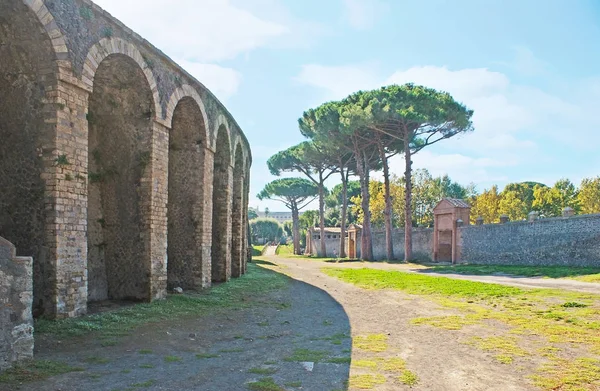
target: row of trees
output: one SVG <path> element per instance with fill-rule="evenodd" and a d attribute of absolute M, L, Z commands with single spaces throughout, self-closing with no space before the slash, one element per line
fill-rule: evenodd
<path fill-rule="evenodd" d="M 501 215 L 505 214 L 512 220 L 525 220 L 529 212 L 536 211 L 543 217 L 553 217 L 560 216 L 564 208 L 568 207 L 573 208 L 576 214 L 583 214 L 600 213 L 600 177 L 583 179 L 578 189 L 569 179 L 560 179 L 551 187 L 541 183 L 533 182 L 510 183 L 500 193 L 496 185 L 478 195 L 473 195 L 468 199 L 471 206 L 471 219 L 473 224 L 477 217 L 481 216 L 485 223 L 491 223 L 498 222 Z"/>
<path fill-rule="evenodd" d="M 428 146 L 472 129 L 471 119 L 473 112 L 454 100 L 450 94 L 425 87 L 408 84 L 400 86 L 394 85 L 370 91 L 359 91 L 340 101 L 330 102 L 305 112 L 299 120 L 300 132 L 310 140 L 282 151 L 271 157 L 267 163 L 271 173 L 278 176 L 285 172 L 299 172 L 316 186 L 319 203 L 319 227 L 324 238 L 326 189 L 325 180 L 335 173 L 340 175 L 341 182 L 340 197 L 342 201 L 340 213 L 340 227 L 345 232 L 348 209 L 348 184 L 350 175 L 358 175 L 363 228 L 361 241 L 362 259 L 373 260 L 371 236 L 370 190 L 370 172 L 379 169 L 383 170 L 384 216 L 386 235 L 387 258 L 394 259 L 392 236 L 392 208 L 391 181 L 388 162 L 389 158 L 397 154 L 403 154 L 405 162 L 404 183 L 404 221 L 413 221 L 412 194 L 412 155 Z M 404 259 L 412 259 L 412 230 L 405 230 Z M 259 198 L 282 198 L 266 190 Z M 345 256 L 345 243 L 343 234 L 340 246 L 340 256 Z M 326 254 L 325 243 L 321 240 L 321 252 Z M 295 246 L 294 251 L 298 252 L 300 248 Z"/>
<path fill-rule="evenodd" d="M 577 188 L 569 179 L 560 179 L 552 187 L 536 182 L 508 183 L 501 192 L 496 185 L 478 194 L 473 184 L 465 186 L 451 180 L 448 175 L 434 177 L 425 169 L 416 169 L 412 178 L 412 190 L 413 227 L 433 227 L 433 208 L 441 199 L 446 197 L 467 200 L 471 206 L 471 223 L 475 224 L 477 217 L 482 217 L 485 223 L 498 223 L 501 215 L 506 214 L 512 221 L 525 220 L 529 212 L 537 211 L 542 218 L 560 216 L 565 207 L 572 207 L 576 214 L 600 213 L 600 177 L 583 179 Z M 303 247 L 307 229 L 319 225 L 319 210 L 309 210 L 298 216 L 300 209 L 318 196 L 317 188 L 311 181 L 298 178 L 276 179 L 265 188 L 275 200 L 278 193 L 283 195 L 282 201 L 291 209 L 296 211 L 296 224 L 286 223 L 283 227 L 284 233 L 298 240 L 295 245 Z M 384 183 L 372 179 L 369 183 L 371 222 L 374 227 L 385 227 L 385 210 Z M 404 202 L 404 178 L 392 175 L 390 181 L 390 194 L 392 201 L 392 225 L 396 228 L 405 227 Z M 330 191 L 325 190 L 325 225 L 329 227 L 341 227 L 342 184 L 338 184 Z M 359 181 L 348 181 L 346 194 L 348 206 L 347 223 L 363 223 L 363 215 Z M 307 195 L 305 203 L 297 204 L 303 198 Z M 271 219 L 272 224 L 277 222 Z"/>

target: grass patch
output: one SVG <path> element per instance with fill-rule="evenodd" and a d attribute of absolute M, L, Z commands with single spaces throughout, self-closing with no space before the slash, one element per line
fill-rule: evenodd
<path fill-rule="evenodd" d="M 273 374 L 277 372 L 277 369 L 273 368 L 260 368 L 256 367 L 248 370 L 249 373 L 264 375 L 269 375 Z"/>
<path fill-rule="evenodd" d="M 378 368 L 377 367 L 377 362 L 373 360 L 356 360 L 352 362 L 352 366 L 359 368 L 374 369 Z"/>
<path fill-rule="evenodd" d="M 260 379 L 257 381 L 246 384 L 248 388 L 253 391 L 286 391 L 274 382 L 273 378 L 269 377 L 265 377 Z"/>
<path fill-rule="evenodd" d="M 498 353 L 495 357 L 500 363 L 507 364 L 511 364 L 515 356 L 521 356 L 521 357 L 530 355 L 527 351 L 518 346 L 516 337 L 506 336 L 495 336 L 486 338 L 476 337 L 472 337 L 467 343 L 475 346 L 485 351 L 489 351 Z"/>
<path fill-rule="evenodd" d="M 182 358 L 177 356 L 169 355 L 164 357 L 164 361 L 168 363 L 179 362 L 183 361 L 182 360 Z"/>
<path fill-rule="evenodd" d="M 141 349 L 137 352 L 140 354 L 151 354 L 154 352 L 150 349 Z"/>
<path fill-rule="evenodd" d="M 453 266 L 435 266 L 427 270 L 429 270 L 440 273 L 450 273 L 474 275 L 486 275 L 503 274 L 516 276 L 533 277 L 558 278 L 567 278 L 590 282 L 600 282 L 600 267 L 576 267 L 554 266 L 522 266 L 500 265 L 455 265 Z"/>
<path fill-rule="evenodd" d="M 261 256 L 265 246 L 263 245 L 252 245 L 252 256 Z"/>
<path fill-rule="evenodd" d="M 286 361 L 291 362 L 314 362 L 316 363 L 321 361 L 328 357 L 330 353 L 326 351 L 317 350 L 301 349 L 295 349 L 292 355 L 283 359 Z"/>
<path fill-rule="evenodd" d="M 400 381 L 405 384 L 409 386 L 412 386 L 417 384 L 419 380 L 417 375 L 416 374 L 409 370 L 404 370 L 399 378 Z"/>
<path fill-rule="evenodd" d="M 293 382 L 288 382 L 283 384 L 288 387 L 298 388 L 302 387 L 302 382 L 300 381 L 295 381 Z"/>
<path fill-rule="evenodd" d="M 92 364 L 105 364 L 110 362 L 110 360 L 108 359 L 96 356 L 90 356 L 92 357 L 87 357 L 85 360 L 85 362 Z"/>
<path fill-rule="evenodd" d="M 207 315 L 212 310 L 227 308 L 232 309 L 241 308 L 262 304 L 247 298 L 264 294 L 286 287 L 289 278 L 249 262 L 248 267 L 248 273 L 225 284 L 220 284 L 205 292 L 195 294 L 177 295 L 171 295 L 165 300 L 158 300 L 151 303 L 142 303 L 129 307 L 107 312 L 76 318 L 71 318 L 53 321 L 45 319 L 37 320 L 35 326 L 36 333 L 43 334 L 50 334 L 57 338 L 62 338 L 89 334 L 93 332 L 97 332 L 104 336 L 120 336 L 127 335 L 138 326 L 150 323 L 190 316 Z"/>
<path fill-rule="evenodd" d="M 325 362 L 331 363 L 342 364 L 349 364 L 351 361 L 351 357 L 333 357 L 325 360 Z"/>
<path fill-rule="evenodd" d="M 458 297 L 482 298 L 509 296 L 521 294 L 525 291 L 518 288 L 496 284 L 490 284 L 464 280 L 459 280 L 443 277 L 438 277 L 394 271 L 389 271 L 370 269 L 354 269 L 322 268 L 324 273 L 366 289 L 384 289 L 388 288 L 401 290 L 411 294 L 426 295 L 435 294 Z"/>
<path fill-rule="evenodd" d="M 589 358 L 579 358 L 575 360 L 556 359 L 543 366 L 539 373 L 531 377 L 535 385 L 546 390 L 576 391 L 585 390 L 594 390 L 600 388 L 600 360 Z"/>
<path fill-rule="evenodd" d="M 196 358 L 198 359 L 202 359 L 215 358 L 220 356 L 216 354 L 206 353 L 198 353 L 197 355 L 196 353 Z"/>
<path fill-rule="evenodd" d="M 294 255 L 293 252 L 293 244 L 288 244 L 284 245 L 279 245 L 276 250 L 276 255 L 280 255 L 285 256 L 290 255 Z"/>
<path fill-rule="evenodd" d="M 388 349 L 387 342 L 387 336 L 383 334 L 367 334 L 369 335 L 357 336 L 353 339 L 353 346 L 359 349 L 365 350 L 373 352 L 382 352 Z"/>
<path fill-rule="evenodd" d="M 148 369 L 155 368 L 155 365 L 151 364 L 140 364 L 139 367 L 140 368 Z"/>
<path fill-rule="evenodd" d="M 371 389 L 378 385 L 383 384 L 387 381 L 384 375 L 378 374 L 362 374 L 358 375 L 354 375 L 350 376 L 349 382 L 350 388 L 365 389 Z"/>
<path fill-rule="evenodd" d="M 46 360 L 32 360 L 27 362 L 17 365 L 0 373 L 0 383 L 9 384 L 9 385 L 14 384 L 23 383 L 42 380 L 54 376 L 71 372 L 84 371 L 84 369 L 79 367 L 74 367 L 64 363 Z"/>
<path fill-rule="evenodd" d="M 493 330 L 497 323 L 503 324 L 502 329 L 508 328 L 508 335 L 500 337 L 474 338 L 467 342 L 481 349 L 493 352 L 500 363 L 511 364 L 516 357 L 527 356 L 550 359 L 552 363 L 540 367 L 536 373 L 537 384 L 550 384 L 545 389 L 577 389 L 584 390 L 598 388 L 600 381 L 595 378 L 600 370 L 592 365 L 594 359 L 584 356 L 586 351 L 600 356 L 600 295 L 553 289 L 522 289 L 500 285 L 459 280 L 441 277 L 366 269 L 325 269 L 326 273 L 365 288 L 390 288 L 425 297 L 441 305 L 442 315 L 411 319 L 413 325 L 427 325 L 450 330 L 457 330 L 469 325 L 479 325 Z M 548 349 L 539 350 L 540 345 L 551 345 Z M 355 346 L 363 342 L 355 338 Z M 581 363 L 580 368 L 570 364 Z M 553 347 L 560 343 L 560 349 Z M 527 341 L 528 345 L 519 342 Z"/>

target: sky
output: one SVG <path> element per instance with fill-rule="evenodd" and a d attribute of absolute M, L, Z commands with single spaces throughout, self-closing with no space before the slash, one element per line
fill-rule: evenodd
<path fill-rule="evenodd" d="M 582 178 L 600 176 L 600 0 L 590 0 L 192 0 L 95 0 L 98 4 L 163 51 L 210 89 L 228 108 L 249 140 L 253 156 L 250 191 L 250 206 L 282 212 L 286 207 L 275 201 L 259 201 L 256 197 L 265 184 L 276 178 L 269 173 L 265 162 L 271 155 L 304 140 L 298 129 L 297 121 L 304 111 L 327 101 L 341 99 L 354 91 L 410 82 L 447 91 L 473 111 L 474 131 L 437 144 L 416 154 L 413 160 L 415 168 L 427 168 L 434 176 L 446 174 L 461 184 L 474 183 L 480 192 L 496 183 L 501 187 L 510 182 L 535 181 L 552 185 L 556 180 L 566 177 L 578 184 Z M 400 156 L 391 160 L 391 172 L 402 176 L 403 162 Z M 340 181 L 335 178 L 327 183 L 331 187 Z"/>

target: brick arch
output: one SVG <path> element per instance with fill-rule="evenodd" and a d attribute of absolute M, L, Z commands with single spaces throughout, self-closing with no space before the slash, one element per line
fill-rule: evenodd
<path fill-rule="evenodd" d="M 205 106 L 199 94 L 192 86 L 185 84 L 174 91 L 171 96 L 167 105 L 164 121 L 169 128 L 172 128 L 173 115 L 178 103 L 184 98 L 188 97 L 193 99 L 196 103 L 202 114 L 205 132 L 205 138 L 212 146 L 212 141 L 210 135 L 209 124 Z"/>
<path fill-rule="evenodd" d="M 222 126 L 225 129 L 227 137 L 229 141 L 229 146 L 230 164 L 233 166 L 234 157 L 233 152 L 234 141 L 232 138 L 231 129 L 228 122 L 226 118 L 223 114 L 219 114 L 215 123 L 212 134 L 211 145 L 211 149 L 216 152 L 217 148 L 217 139 L 219 130 Z"/>
<path fill-rule="evenodd" d="M 155 113 L 155 119 L 163 119 L 162 108 L 160 104 L 160 96 L 158 90 L 156 79 L 152 71 L 143 58 L 143 56 L 134 44 L 120 38 L 111 37 L 102 39 L 90 49 L 86 58 L 83 69 L 82 79 L 84 84 L 90 92 L 93 91 L 93 81 L 97 70 L 101 62 L 107 57 L 114 54 L 120 54 L 129 57 L 139 65 L 144 74 L 152 93 Z"/>
<path fill-rule="evenodd" d="M 246 170 L 248 166 L 247 164 L 248 158 L 247 154 L 248 155 L 247 151 L 242 142 L 240 137 L 238 137 L 234 142 L 234 149 L 232 155 L 234 159 L 234 166 L 235 164 L 235 159 L 238 149 L 239 148 L 240 148 L 242 155 L 242 169 L 245 177 L 246 173 Z"/>
<path fill-rule="evenodd" d="M 66 40 L 62 32 L 59 28 L 53 16 L 48 9 L 45 4 L 41 1 L 23 0 L 23 2 L 35 15 L 52 41 L 54 51 L 56 55 L 56 60 L 67 60 L 69 53 L 68 49 L 66 45 Z"/>

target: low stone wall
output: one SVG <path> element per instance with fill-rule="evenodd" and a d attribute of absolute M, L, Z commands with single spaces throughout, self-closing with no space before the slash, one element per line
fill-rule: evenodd
<path fill-rule="evenodd" d="M 413 242 L 413 259 L 421 261 L 431 261 L 433 249 L 433 228 L 414 228 L 412 240 Z M 385 231 L 379 230 L 373 230 L 372 235 L 373 255 L 376 260 L 383 260 L 387 258 Z M 393 243 L 394 255 L 396 259 L 404 259 L 405 233 L 404 229 L 393 229 Z"/>
<path fill-rule="evenodd" d="M 459 241 L 461 248 L 460 261 L 478 264 L 521 265 L 596 266 L 600 266 L 600 214 L 541 219 L 530 222 L 510 222 L 502 224 L 493 224 L 477 226 L 467 226 L 459 228 Z"/>
<path fill-rule="evenodd" d="M 29 257 L 16 257 L 15 246 L 0 236 L 0 370 L 6 369 L 16 362 L 32 358 L 34 345 L 33 332 L 32 304 L 33 300 L 33 284 L 32 269 L 33 259 Z"/>
<path fill-rule="evenodd" d="M 335 234 L 331 234 L 327 233 L 326 235 L 325 242 L 327 257 L 334 257 L 339 256 L 340 252 L 340 233 Z M 313 238 L 310 243 L 311 245 L 310 254 L 317 254 L 318 257 L 324 257 L 321 251 L 321 239 Z M 319 234 L 318 230 L 314 233 Z M 331 238 L 327 238 L 328 235 Z"/>

